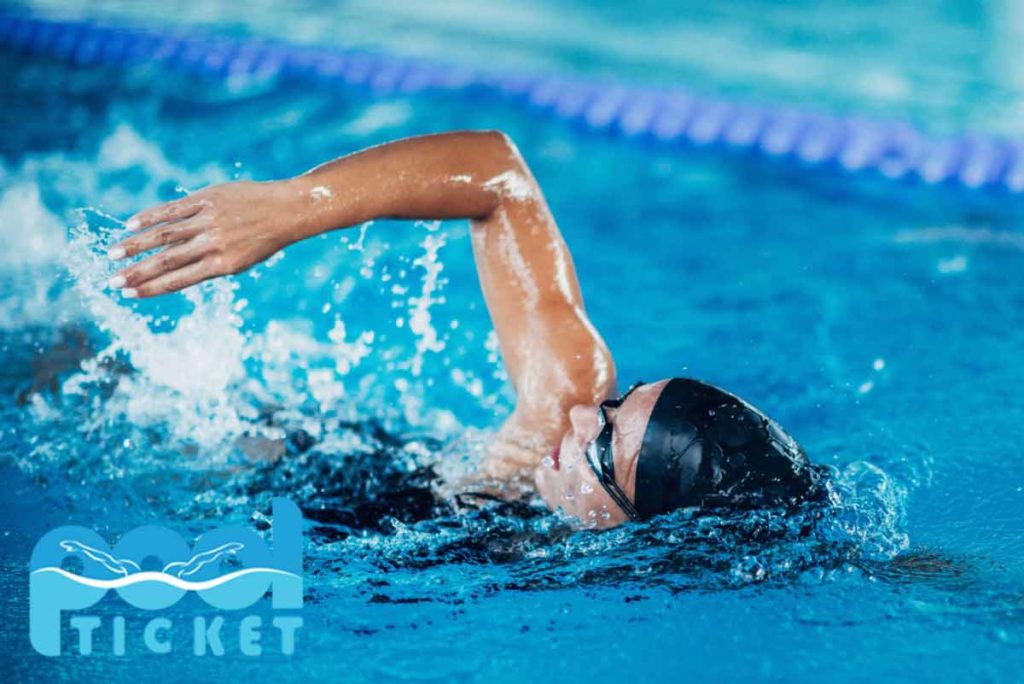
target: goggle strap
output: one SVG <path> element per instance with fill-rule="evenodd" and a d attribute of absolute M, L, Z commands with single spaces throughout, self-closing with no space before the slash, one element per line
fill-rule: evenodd
<path fill-rule="evenodd" d="M 587 461 L 602 487 L 619 508 L 633 521 L 637 521 L 641 518 L 635 507 L 623 490 L 616 484 L 614 472 L 614 461 L 611 442 L 613 427 L 604 414 L 606 408 L 618 408 L 632 392 L 643 383 L 638 381 L 626 393 L 616 400 L 609 400 L 601 404 L 600 408 L 604 425 L 594 444 L 598 451 L 596 459 L 587 458 Z"/>

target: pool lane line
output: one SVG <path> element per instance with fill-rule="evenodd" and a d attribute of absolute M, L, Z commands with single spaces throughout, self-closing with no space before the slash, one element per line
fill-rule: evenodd
<path fill-rule="evenodd" d="M 199 34 L 119 26 L 85 21 L 61 21 L 0 13 L 0 47 L 27 54 L 46 55 L 76 64 L 122 66 L 154 62 L 176 70 L 225 79 L 238 78 L 308 80 L 327 86 L 343 85 L 367 88 L 376 95 L 440 91 L 498 95 L 590 130 L 624 137 L 704 148 L 753 152 L 765 157 L 794 162 L 805 169 L 836 168 L 852 173 L 874 173 L 888 179 L 914 179 L 930 185 L 949 184 L 971 189 L 1000 189 L 1016 194 L 1024 193 L 1024 144 L 984 133 L 935 137 L 905 122 L 877 120 L 859 116 L 836 116 L 783 105 L 763 105 L 697 94 L 682 88 L 652 88 L 564 75 L 513 74 L 416 58 L 400 57 L 358 50 L 298 45 L 268 39 Z"/>

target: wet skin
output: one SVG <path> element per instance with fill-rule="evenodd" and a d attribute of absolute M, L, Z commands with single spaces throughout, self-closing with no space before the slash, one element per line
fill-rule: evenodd
<path fill-rule="evenodd" d="M 616 372 L 612 355 L 587 316 L 571 254 L 527 165 L 512 142 L 502 133 L 487 131 L 450 133 L 399 140 L 334 160 L 295 178 L 271 182 L 236 182 L 206 188 L 176 201 L 147 209 L 130 218 L 126 226 L 137 233 L 110 249 L 110 257 L 119 260 L 150 252 L 149 256 L 117 273 L 109 283 L 126 297 L 151 297 L 180 290 L 205 280 L 243 271 L 292 243 L 332 230 L 356 226 L 378 218 L 433 220 L 468 219 L 471 223 L 471 239 L 478 276 L 516 398 L 514 411 L 492 440 L 478 479 L 513 493 L 533 485 L 550 507 L 576 516 L 587 526 L 606 528 L 625 522 L 626 516 L 602 488 L 584 458 L 584 450 L 598 433 L 597 404 L 616 394 Z M 641 387 L 619 408 L 610 412 L 617 482 L 632 500 L 637 456 L 650 413 L 664 382 Z"/>

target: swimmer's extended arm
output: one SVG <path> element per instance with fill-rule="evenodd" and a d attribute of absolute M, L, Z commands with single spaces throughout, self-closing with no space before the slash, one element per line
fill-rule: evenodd
<path fill-rule="evenodd" d="M 504 478 L 535 465 L 555 446 L 566 430 L 568 409 L 575 404 L 595 404 L 615 391 L 615 369 L 609 352 L 586 316 L 570 253 L 525 162 L 507 136 L 494 132 L 457 132 L 396 141 L 335 160 L 293 179 L 268 183 L 238 182 L 207 188 L 180 200 L 143 211 L 129 220 L 128 227 L 139 232 L 113 249 L 113 258 L 124 258 L 162 247 L 157 253 L 121 271 L 112 283 L 130 295 L 146 297 L 172 292 L 213 277 L 240 272 L 294 242 L 334 229 L 357 225 L 376 218 L 435 219 L 470 219 L 473 248 L 481 284 L 517 397 L 517 409 L 500 434 L 487 467 L 490 474 Z"/>

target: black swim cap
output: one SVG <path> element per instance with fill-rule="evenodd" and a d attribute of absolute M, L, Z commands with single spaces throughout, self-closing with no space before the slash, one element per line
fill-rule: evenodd
<path fill-rule="evenodd" d="M 680 508 L 750 508 L 795 505 L 818 490 L 819 471 L 809 463 L 802 449 L 779 425 L 747 402 L 714 386 L 693 379 L 673 378 L 666 384 L 652 412 L 638 457 L 634 505 L 639 518 L 647 518 Z"/>

